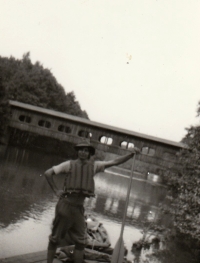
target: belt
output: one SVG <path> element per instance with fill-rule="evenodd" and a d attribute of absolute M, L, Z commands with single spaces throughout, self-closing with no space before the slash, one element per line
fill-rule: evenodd
<path fill-rule="evenodd" d="M 79 204 L 73 203 L 68 200 L 67 201 L 67 196 L 65 196 L 64 199 L 65 202 L 72 206 L 77 207 L 83 207 L 83 204 Z"/>

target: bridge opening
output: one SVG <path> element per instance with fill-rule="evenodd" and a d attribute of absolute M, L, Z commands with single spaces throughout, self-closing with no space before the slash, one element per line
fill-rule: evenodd
<path fill-rule="evenodd" d="M 81 130 L 78 132 L 78 135 L 79 137 L 90 138 L 92 137 L 92 133 L 87 131 Z"/>
<path fill-rule="evenodd" d="M 121 141 L 120 147 L 124 149 L 133 149 L 134 148 L 134 144 L 130 142 L 124 141 L 122 143 Z"/>
<path fill-rule="evenodd" d="M 39 120 L 38 125 L 42 127 L 49 128 L 51 127 L 51 123 L 49 121 L 43 120 Z"/>
<path fill-rule="evenodd" d="M 30 123 L 31 122 L 31 118 L 28 116 L 24 115 L 20 115 L 19 118 L 19 119 L 21 122 L 25 122 Z"/>
<path fill-rule="evenodd" d="M 150 156 L 154 156 L 155 154 L 155 149 L 148 147 L 144 146 L 146 147 L 142 147 L 142 154 L 149 155 Z"/>
<path fill-rule="evenodd" d="M 114 140 L 110 137 L 109 137 L 104 136 L 100 137 L 99 141 L 103 144 L 111 145 L 113 141 Z"/>
<path fill-rule="evenodd" d="M 58 127 L 58 131 L 66 133 L 71 133 L 71 128 L 68 126 L 63 125 L 59 125 Z"/>

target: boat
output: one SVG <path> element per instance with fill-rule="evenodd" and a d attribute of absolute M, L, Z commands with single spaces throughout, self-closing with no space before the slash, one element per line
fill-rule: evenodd
<path fill-rule="evenodd" d="M 113 254 L 113 249 L 111 246 L 110 239 L 107 231 L 103 225 L 103 224 L 98 221 L 95 217 L 90 214 L 85 215 L 85 219 L 87 227 L 87 245 L 85 249 L 83 250 L 85 251 L 84 256 L 84 262 L 87 263 L 95 263 L 104 262 L 106 263 L 111 262 L 112 252 Z M 59 248 L 56 253 L 56 259 L 61 261 L 64 262 L 73 262 L 73 256 L 75 245 L 71 244 L 71 245 L 64 246 Z M 127 249 L 125 247 L 124 259 L 123 263 L 128 263 L 128 262 L 126 258 L 127 253 Z"/>

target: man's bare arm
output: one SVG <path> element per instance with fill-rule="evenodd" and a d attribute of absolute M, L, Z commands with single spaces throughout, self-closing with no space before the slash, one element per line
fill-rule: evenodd
<path fill-rule="evenodd" d="M 121 164 L 125 162 L 131 158 L 133 157 L 134 153 L 132 153 L 127 155 L 114 159 L 115 160 L 111 160 L 107 162 L 106 161 L 105 168 L 109 168 L 109 167 Z"/>
<path fill-rule="evenodd" d="M 125 162 L 134 156 L 134 154 L 140 153 L 140 150 L 139 149 L 135 147 L 131 153 L 123 156 L 121 157 L 119 157 L 113 160 L 111 160 L 107 162 L 106 161 L 105 168 L 109 168 L 109 167 L 121 164 Z"/>
<path fill-rule="evenodd" d="M 46 170 L 44 174 L 48 182 L 54 193 L 58 196 L 60 196 L 60 192 L 57 187 L 53 179 L 53 175 L 55 174 L 53 168 L 49 168 L 51 169 Z"/>

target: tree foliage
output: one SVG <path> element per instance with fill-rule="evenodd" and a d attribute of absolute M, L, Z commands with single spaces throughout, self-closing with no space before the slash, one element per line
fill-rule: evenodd
<path fill-rule="evenodd" d="M 180 168 L 175 171 L 167 171 L 165 175 L 165 179 L 167 183 L 168 191 L 167 201 L 163 209 L 170 214 L 172 219 L 172 232 L 176 239 L 179 239 L 179 243 L 182 243 L 182 247 L 187 247 L 191 251 L 195 251 L 195 248 L 198 251 L 197 256 L 198 260 L 200 260 L 200 195 L 200 125 L 195 125 L 197 126 L 192 126 L 186 129 L 188 133 L 182 141 L 187 143 L 187 147 L 183 149 L 179 152 L 178 157 L 180 164 Z M 198 103 L 197 116 L 200 116 L 200 103 Z"/>
<path fill-rule="evenodd" d="M 197 125 L 186 128 L 187 134 L 182 140 L 186 145 L 178 154 L 179 165 L 166 171 L 164 175 L 164 182 L 167 187 L 168 193 L 165 201 L 162 205 L 163 214 L 159 216 L 163 217 L 165 213 L 165 219 L 169 220 L 167 225 L 164 219 L 165 224 L 163 229 L 161 235 L 157 235 L 154 230 L 154 233 L 162 243 L 162 246 L 155 249 L 152 245 L 152 251 L 146 256 L 151 260 L 148 262 L 177 263 L 200 263 L 200 125 Z M 200 117 L 200 101 L 197 108 L 197 116 Z"/>
<path fill-rule="evenodd" d="M 10 114 L 9 108 L 9 104 L 8 99 L 6 95 L 6 91 L 3 85 L 2 84 L 2 80 L 0 76 L 0 143 L 4 143 L 4 141 L 6 133 L 7 126 L 9 119 L 9 112 Z"/>
<path fill-rule="evenodd" d="M 2 79 L 2 84 L 6 91 L 8 99 L 15 100 L 33 105 L 55 110 L 63 112 L 85 118 L 89 118 L 86 112 L 82 110 L 79 103 L 76 99 L 74 92 L 70 92 L 66 94 L 63 87 L 58 83 L 56 79 L 52 74 L 50 70 L 45 68 L 38 62 L 34 64 L 31 62 L 29 53 L 26 53 L 21 60 L 17 59 L 13 57 L 7 58 L 0 57 L 0 68 Z"/>
<path fill-rule="evenodd" d="M 189 143 L 189 149 L 183 149 L 179 154 L 179 159 L 181 163 L 181 170 L 176 173 L 168 173 L 168 185 L 171 195 L 167 197 L 172 201 L 170 208 L 170 213 L 172 213 L 174 217 L 174 225 L 180 232 L 188 235 L 199 240 L 200 242 L 200 126 L 192 127 L 188 128 L 187 140 Z"/>

